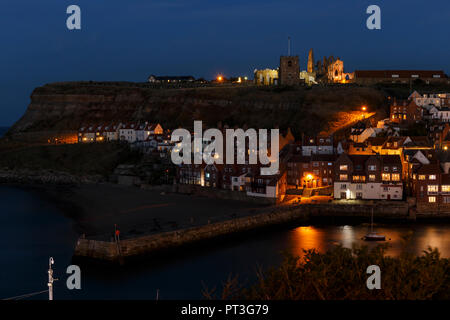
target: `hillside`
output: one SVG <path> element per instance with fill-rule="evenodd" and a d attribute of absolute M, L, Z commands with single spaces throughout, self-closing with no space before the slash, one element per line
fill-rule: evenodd
<path fill-rule="evenodd" d="M 376 111 L 380 117 L 385 116 L 387 108 L 385 94 L 380 90 L 368 87 L 340 86 L 306 88 L 237 86 L 186 88 L 153 88 L 143 83 L 111 82 L 67 82 L 49 84 L 36 88 L 31 95 L 31 101 L 24 115 L 11 129 L 8 134 L 11 137 L 23 135 L 29 136 L 37 136 L 37 132 L 49 136 L 57 132 L 76 131 L 81 125 L 106 123 L 113 121 L 148 120 L 152 122 L 160 122 L 164 128 L 192 127 L 194 119 L 200 119 L 208 126 L 228 125 L 232 126 L 262 128 L 292 128 L 293 133 L 298 137 L 303 133 L 314 134 L 327 129 L 328 122 L 337 118 L 339 113 L 360 110 L 361 105 L 367 105 L 370 111 Z"/>

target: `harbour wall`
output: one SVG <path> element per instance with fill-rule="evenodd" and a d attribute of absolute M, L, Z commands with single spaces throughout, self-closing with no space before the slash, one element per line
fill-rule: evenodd
<path fill-rule="evenodd" d="M 370 217 L 372 210 L 376 219 L 407 219 L 409 215 L 409 207 L 407 202 L 387 202 L 382 205 L 364 204 L 319 204 L 288 206 L 277 206 L 258 214 L 195 227 L 126 239 L 116 242 L 102 241 L 84 238 L 79 239 L 76 246 L 74 256 L 110 261 L 118 261 L 124 258 L 149 254 L 159 251 L 213 238 L 228 235 L 240 233 L 245 231 L 283 223 L 296 222 L 305 223 L 314 217 Z"/>

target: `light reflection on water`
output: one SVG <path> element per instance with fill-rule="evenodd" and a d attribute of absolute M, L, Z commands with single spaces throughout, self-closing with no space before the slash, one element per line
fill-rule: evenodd
<path fill-rule="evenodd" d="M 397 256 L 404 250 L 420 256 L 427 247 L 438 248 L 442 257 L 450 257 L 450 233 L 448 229 L 448 225 L 443 225 L 413 225 L 377 226 L 375 229 L 378 233 L 386 236 L 386 241 L 376 242 L 367 242 L 362 240 L 365 234 L 369 231 L 369 227 L 365 225 L 353 226 L 304 226 L 296 228 L 291 231 L 289 239 L 292 254 L 302 257 L 304 254 L 303 250 L 315 249 L 321 253 L 336 245 L 341 245 L 346 248 L 365 245 L 372 248 L 380 244 L 389 244 L 386 254 L 390 256 Z"/>
<path fill-rule="evenodd" d="M 66 290 L 65 285 L 65 269 L 71 262 L 71 257 L 77 237 L 72 228 L 72 221 L 64 216 L 52 205 L 35 194 L 19 189 L 0 186 L 0 299 L 46 289 L 48 258 L 52 255 L 55 259 L 55 275 L 62 280 L 57 281 L 55 287 L 55 299 L 154 299 L 158 290 L 160 299 L 202 299 L 203 283 L 210 288 L 219 286 L 231 275 L 238 275 L 244 284 L 256 280 L 256 271 L 258 266 L 265 268 L 279 265 L 283 258 L 282 252 L 286 251 L 301 256 L 304 249 L 316 249 L 322 252 L 338 244 L 351 249 L 353 244 L 373 246 L 378 244 L 360 240 L 368 232 L 368 225 L 320 225 L 286 228 L 253 233 L 234 239 L 214 241 L 206 249 L 199 246 L 169 254 L 164 258 L 150 258 L 144 261 L 119 267 L 85 264 L 81 264 L 82 274 L 82 290 Z M 391 247 L 387 253 L 391 255 L 398 255 L 402 249 L 402 237 L 412 232 L 408 250 L 418 255 L 429 246 L 438 247 L 443 257 L 450 257 L 450 225 L 445 223 L 425 224 L 418 224 L 378 225 L 374 229 L 386 236 Z M 47 299 L 45 295 L 35 296 L 35 299 Z"/>

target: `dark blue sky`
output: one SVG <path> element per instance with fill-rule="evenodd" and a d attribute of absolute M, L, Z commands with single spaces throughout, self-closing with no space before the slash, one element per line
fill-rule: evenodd
<path fill-rule="evenodd" d="M 0 22 L 0 49 L 1 73 L 0 126 L 9 126 L 23 114 L 29 102 L 30 94 L 35 87 L 52 81 L 87 80 L 115 80 L 144 81 L 149 74 L 192 75 L 209 79 L 218 74 L 251 76 L 254 68 L 277 67 L 280 54 L 286 54 L 288 35 L 292 38 L 293 53 L 300 54 L 301 69 L 305 69 L 308 48 L 314 48 L 315 58 L 332 55 L 344 60 L 345 70 L 349 72 L 359 69 L 441 69 L 450 74 L 450 0 L 373 0 L 369 1 L 361 0 L 239 0 L 224 1 L 206 0 L 34 0 L 2 0 Z M 82 13 L 82 31 L 69 31 L 66 27 L 66 7 L 72 4 L 80 5 Z M 381 7 L 382 30 L 369 31 L 366 27 L 366 7 L 374 3 Z"/>

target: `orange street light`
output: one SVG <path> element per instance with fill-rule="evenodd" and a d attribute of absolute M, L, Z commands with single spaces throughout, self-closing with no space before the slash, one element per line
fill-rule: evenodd
<path fill-rule="evenodd" d="M 218 80 L 219 82 L 223 80 L 223 77 L 222 76 L 218 76 L 217 78 L 217 82 Z"/>
<path fill-rule="evenodd" d="M 306 176 L 307 180 L 312 180 L 313 178 L 314 177 L 310 174 L 309 174 Z"/>
<path fill-rule="evenodd" d="M 367 107 L 366 106 L 362 106 L 362 111 L 366 111 L 367 109 Z"/>

